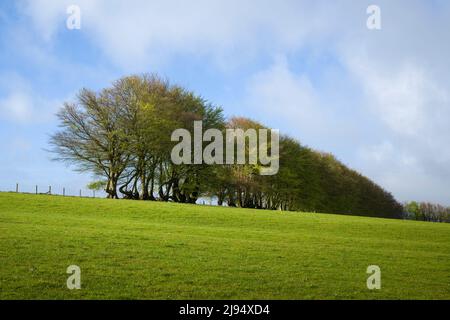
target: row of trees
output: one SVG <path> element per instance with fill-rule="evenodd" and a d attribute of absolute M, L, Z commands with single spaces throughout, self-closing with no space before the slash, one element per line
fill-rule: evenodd
<path fill-rule="evenodd" d="M 434 204 L 426 202 L 418 202 L 412 201 L 404 204 L 404 218 L 407 219 L 424 221 L 437 222 L 450 222 L 450 207 L 445 207 L 438 204 Z"/>
<path fill-rule="evenodd" d="M 298 141 L 286 136 L 280 136 L 279 173 L 272 176 L 259 176 L 260 164 L 192 165 L 174 165 L 170 157 L 172 148 L 177 143 L 171 141 L 171 134 L 175 129 L 184 128 L 192 132 L 194 120 L 203 120 L 203 130 L 211 128 L 223 130 L 229 128 L 256 129 L 265 127 L 261 124 L 246 118 L 235 117 L 226 121 L 221 108 L 211 104 L 196 94 L 153 75 L 126 77 L 114 82 L 112 86 L 97 93 L 86 89 L 81 90 L 75 103 L 66 103 L 59 112 L 60 130 L 51 136 L 50 143 L 57 159 L 76 165 L 77 170 L 94 174 L 100 180 L 94 186 L 103 186 L 109 198 L 119 198 L 170 201 L 185 203 L 194 203 L 202 196 L 215 197 L 219 205 L 237 206 L 251 208 L 313 211 L 393 217 L 401 217 L 402 208 L 389 193 L 358 173 L 349 169 L 329 154 L 320 153 L 301 145 Z"/>

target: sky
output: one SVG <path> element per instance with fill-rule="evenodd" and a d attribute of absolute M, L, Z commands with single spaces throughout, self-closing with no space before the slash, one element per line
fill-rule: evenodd
<path fill-rule="evenodd" d="M 199 94 L 209 101 L 224 108 L 226 116 L 247 116 L 292 136 L 303 144 L 318 150 L 333 153 L 340 161 L 371 179 L 393 194 L 398 201 L 430 201 L 450 206 L 450 2 L 446 0 L 331 1 L 273 0 L 194 0 L 190 1 L 128 0 L 69 0 L 1 0 L 0 5 L 0 170 L 0 191 L 13 190 L 18 182 L 22 191 L 33 191 L 36 184 L 42 191 L 51 184 L 55 193 L 64 187 L 67 193 L 77 194 L 93 178 L 87 174 L 80 174 L 64 164 L 52 161 L 52 155 L 47 152 L 49 135 L 59 129 L 55 113 L 65 101 L 73 103 L 80 88 L 100 90 L 122 76 L 139 73 L 156 73 Z M 380 29 L 368 29 L 368 5 L 376 5 L 380 10 Z M 72 15 L 66 11 L 71 4 L 80 8 L 80 29 L 68 29 L 67 21 Z"/>

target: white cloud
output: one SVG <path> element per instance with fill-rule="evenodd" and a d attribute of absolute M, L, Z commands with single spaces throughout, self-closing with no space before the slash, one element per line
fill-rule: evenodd
<path fill-rule="evenodd" d="M 4 118 L 9 119 L 16 120 L 20 122 L 24 122 L 29 121 L 31 117 L 32 103 L 29 97 L 23 93 L 17 92 L 12 92 L 5 98 L 0 100 L 0 113 Z"/>
<path fill-rule="evenodd" d="M 384 24 L 382 30 L 373 32 L 362 31 L 340 43 L 338 52 L 349 73 L 364 94 L 363 105 L 372 115 L 372 122 L 379 122 L 381 127 L 371 141 L 360 147 L 355 163 L 359 170 L 365 173 L 392 192 L 401 200 L 427 200 L 450 204 L 450 150 L 447 145 L 450 138 L 450 127 L 447 122 L 450 117 L 450 75 L 450 63 L 446 56 L 450 56 L 449 36 L 446 30 L 450 30 L 450 7 L 448 3 L 436 3 L 432 6 L 415 1 L 410 3 L 398 2 L 381 3 L 381 7 Z"/>
<path fill-rule="evenodd" d="M 36 92 L 25 80 L 14 74 L 4 74 L 0 76 L 0 84 L 3 90 L 0 93 L 0 119 L 5 121 L 26 124 L 47 122 L 53 119 L 53 117 L 58 107 L 61 106 L 61 101 L 54 99 L 47 99 Z"/>
<path fill-rule="evenodd" d="M 104 52 L 113 62 L 127 70 L 139 69 L 150 64 L 158 64 L 170 61 L 180 53 L 209 58 L 216 62 L 229 65 L 253 58 L 263 50 L 271 50 L 277 47 L 281 50 L 290 50 L 303 46 L 306 41 L 315 41 L 336 31 L 335 16 L 329 13 L 336 5 L 306 1 L 290 0 L 276 3 L 270 0 L 246 1 L 235 0 L 219 1 L 200 0 L 188 1 L 156 1 L 136 0 L 132 1 L 88 0 L 78 0 L 77 4 L 81 9 L 82 33 Z M 66 32 L 64 21 L 67 17 L 65 10 L 73 1 L 31 0 L 22 2 L 23 13 L 30 17 L 32 24 L 41 38 L 47 41 L 59 33 Z M 334 20 L 328 27 L 327 20 Z M 311 15 L 311 10 L 317 14 Z"/>
<path fill-rule="evenodd" d="M 40 38 L 47 42 L 51 41 L 58 30 L 58 26 L 64 18 L 63 13 L 64 15 L 66 6 L 61 6 L 62 3 L 57 1 L 22 1 L 17 3 L 23 13 L 31 19 L 35 28 Z"/>
<path fill-rule="evenodd" d="M 448 204 L 448 177 L 442 169 L 438 172 L 430 173 L 429 170 L 430 164 L 425 162 L 421 154 L 416 152 L 408 147 L 404 148 L 389 141 L 385 141 L 380 144 L 364 147 L 359 150 L 360 165 L 365 168 L 365 173 L 372 177 L 375 181 L 385 187 L 390 191 L 394 191 L 397 198 L 402 201 L 408 201 L 412 200 L 421 201 L 431 201 Z"/>
<path fill-rule="evenodd" d="M 403 200 L 427 196 L 431 200 L 450 204 L 450 127 L 447 122 L 450 117 L 450 33 L 450 3 L 442 1 L 431 2 L 411 1 L 379 1 L 382 18 L 382 30 L 370 32 L 366 27 L 366 9 L 370 2 L 342 1 L 339 5 L 324 1 L 175 1 L 92 1 L 80 0 L 82 19 L 82 34 L 114 64 L 126 71 L 144 71 L 157 64 L 172 62 L 179 55 L 191 55 L 205 60 L 205 68 L 211 68 L 211 61 L 228 68 L 237 65 L 243 65 L 262 55 L 283 57 L 248 78 L 244 101 L 237 102 L 248 107 L 242 114 L 253 115 L 272 126 L 282 127 L 315 146 L 318 141 L 327 141 L 329 146 L 338 146 L 341 159 L 368 175 Z M 47 43 L 65 31 L 66 7 L 73 1 L 32 0 L 22 2 L 23 12 L 29 17 L 38 35 Z M 290 58 L 302 50 L 315 57 L 330 55 L 339 63 L 341 77 L 335 76 L 336 83 L 328 82 L 325 88 L 312 81 L 316 71 L 294 71 L 290 64 Z M 12 117 L 23 118 L 30 106 L 30 94 L 24 96 L 22 91 L 12 91 L 1 101 L 10 107 L 1 107 Z M 340 81 L 347 81 L 346 92 L 336 94 L 336 98 L 327 95 L 341 85 Z"/>
<path fill-rule="evenodd" d="M 449 101 L 446 89 L 437 83 L 429 73 L 418 65 L 407 61 L 399 61 L 396 67 L 391 66 L 387 67 L 377 60 L 376 55 L 370 57 L 366 54 L 357 54 L 353 52 L 348 55 L 346 63 L 350 71 L 360 83 L 367 96 L 367 104 L 390 129 L 400 134 L 416 136 L 423 133 L 425 129 L 430 129 L 428 120 L 443 111 L 450 112 L 442 108 L 448 105 Z"/>
<path fill-rule="evenodd" d="M 277 119 L 280 124 L 290 123 L 290 125 L 295 125 L 302 130 L 309 131 L 318 126 L 325 116 L 320 108 L 317 93 L 310 80 L 305 74 L 295 74 L 290 70 L 285 57 L 280 56 L 276 58 L 275 63 L 267 69 L 255 74 L 250 80 L 247 86 L 247 92 L 248 100 L 246 103 L 251 113 L 265 121 Z"/>

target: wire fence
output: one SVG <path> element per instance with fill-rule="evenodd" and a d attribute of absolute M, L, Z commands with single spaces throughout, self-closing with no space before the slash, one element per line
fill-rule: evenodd
<path fill-rule="evenodd" d="M 63 186 L 55 186 L 49 185 L 47 186 L 40 184 L 33 185 L 16 183 L 16 184 L 4 187 L 0 187 L 0 192 L 8 192 L 28 194 L 43 195 L 55 195 L 71 197 L 94 198 L 102 198 L 106 196 L 105 192 L 101 190 L 90 190 L 86 188 L 82 188 L 78 189 L 71 187 L 72 188 L 67 188 Z"/>
<path fill-rule="evenodd" d="M 107 193 L 103 190 L 90 190 L 86 188 L 78 189 L 73 187 L 67 188 L 63 186 L 59 185 L 45 185 L 41 184 L 35 185 L 18 183 L 5 185 L 4 183 L 0 185 L 0 192 L 19 193 L 23 194 L 46 195 L 51 195 L 67 197 L 95 198 L 105 198 Z M 217 199 L 214 197 L 201 197 L 197 200 L 197 204 L 204 205 L 217 205 Z"/>

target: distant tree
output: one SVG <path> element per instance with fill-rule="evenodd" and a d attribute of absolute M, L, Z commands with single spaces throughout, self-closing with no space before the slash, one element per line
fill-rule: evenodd
<path fill-rule="evenodd" d="M 446 207 L 438 204 L 434 204 L 426 202 L 419 202 L 412 201 L 410 202 L 406 202 L 403 207 L 404 211 L 403 218 L 408 219 L 425 221 L 440 222 L 450 222 L 450 207 Z"/>
<path fill-rule="evenodd" d="M 106 187 L 107 183 L 106 181 L 101 181 L 101 180 L 99 181 L 94 181 L 88 184 L 87 187 L 89 190 L 98 191 L 102 190 Z"/>

